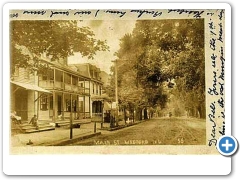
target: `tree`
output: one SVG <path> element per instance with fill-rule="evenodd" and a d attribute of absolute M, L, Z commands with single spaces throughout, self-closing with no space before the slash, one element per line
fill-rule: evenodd
<path fill-rule="evenodd" d="M 128 68 L 133 67 L 133 70 L 136 71 L 137 87 L 139 86 L 144 89 L 144 95 L 147 100 L 146 106 L 153 106 L 156 104 L 164 108 L 168 98 L 167 98 L 170 94 L 165 93 L 163 85 L 168 83 L 168 88 L 173 89 L 172 93 L 180 100 L 185 107 L 194 111 L 193 115 L 195 116 L 199 113 L 201 118 L 205 117 L 205 72 L 204 49 L 204 19 L 174 19 L 172 20 L 145 20 L 137 21 L 135 28 L 131 35 L 125 35 L 121 40 L 120 49 L 116 54 L 119 59 L 128 59 L 129 63 Z M 120 70 L 123 74 L 127 72 L 127 70 Z M 174 80 L 175 83 L 171 82 Z"/>
<path fill-rule="evenodd" d="M 105 41 L 96 40 L 92 31 L 87 27 L 79 27 L 77 21 L 70 21 L 60 20 L 56 21 L 42 20 L 38 20 L 34 21 L 10 21 L 10 36 L 11 62 L 12 72 L 16 64 L 20 67 L 28 67 L 38 69 L 39 62 L 41 55 L 45 54 L 52 61 L 66 58 L 76 52 L 82 53 L 82 56 L 87 56 L 90 60 L 97 51 L 103 51 L 108 50 L 108 46 L 107 46 Z"/>

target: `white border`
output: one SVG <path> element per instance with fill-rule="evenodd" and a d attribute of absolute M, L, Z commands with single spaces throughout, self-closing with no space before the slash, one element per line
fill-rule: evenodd
<path fill-rule="evenodd" d="M 21 156 L 17 156 L 9 155 L 9 128 L 3 128 L 4 139 L 3 140 L 3 171 L 5 174 L 26 175 L 24 174 L 39 175 L 105 175 L 107 174 L 112 175 L 124 174 L 125 175 L 183 175 L 187 174 L 192 175 L 225 175 L 231 173 L 231 158 L 227 158 L 219 155 L 202 155 L 198 156 L 188 155 L 181 156 L 145 155 L 75 155 L 73 156 L 69 155 L 65 156 L 57 155 Z M 81 9 L 108 9 L 112 8 L 123 9 L 157 9 L 168 9 L 166 8 L 177 9 L 226 9 L 225 27 L 226 27 L 225 55 L 226 63 L 225 67 L 226 71 L 225 90 L 226 98 L 225 111 L 226 119 L 231 119 L 231 47 L 231 8 L 229 4 L 223 3 L 213 4 L 215 3 L 196 3 L 192 4 L 188 3 L 176 3 L 172 4 L 168 3 L 161 4 L 157 3 L 85 3 L 78 4 L 76 3 L 65 3 L 57 4 L 49 3 L 45 4 L 35 3 L 15 3 L 11 4 L 5 4 L 3 8 L 3 53 L 3 77 L 3 100 L 4 104 L 3 111 L 3 127 L 8 127 L 9 111 L 10 104 L 9 73 L 9 18 L 8 20 L 9 9 L 66 9 L 74 7 Z M 226 126 L 231 127 L 231 121 L 226 121 Z M 231 135 L 231 130 L 227 128 L 226 133 Z"/>

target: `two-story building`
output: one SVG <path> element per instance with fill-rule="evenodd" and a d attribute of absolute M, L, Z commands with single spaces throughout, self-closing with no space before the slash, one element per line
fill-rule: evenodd
<path fill-rule="evenodd" d="M 14 72 L 11 76 L 10 86 L 11 88 L 11 112 L 15 111 L 17 115 L 21 117 L 23 122 L 24 121 L 30 121 L 30 119 L 35 115 L 33 114 L 38 114 L 38 110 L 39 94 L 46 94 L 48 97 L 51 92 L 45 89 L 38 86 L 38 77 L 36 73 L 31 74 L 29 69 L 27 68 L 20 67 L 16 66 L 14 69 Z"/>
<path fill-rule="evenodd" d="M 102 115 L 105 97 L 102 93 L 103 83 L 100 76 L 101 70 L 90 63 L 80 64 L 68 65 L 66 60 L 55 61 L 53 62 L 43 58 L 41 61 L 47 64 L 48 69 L 43 72 L 38 72 L 30 73 L 26 68 L 15 68 L 15 72 L 12 80 L 11 109 L 17 112 L 18 115 L 29 121 L 34 114 L 36 114 L 40 122 L 53 122 L 53 123 L 64 120 L 68 120 L 71 115 L 73 119 L 82 119 L 94 117 L 102 119 L 103 113 Z"/>
<path fill-rule="evenodd" d="M 92 80 L 81 72 L 81 70 L 73 69 L 67 65 L 66 61 L 57 62 L 48 62 L 50 67 L 46 74 L 39 74 L 39 86 L 52 92 L 52 95 L 41 95 L 39 103 L 39 119 L 48 120 L 52 119 L 54 123 L 55 122 L 60 120 L 69 119 L 72 114 L 72 119 L 81 119 L 90 118 L 91 116 L 90 82 Z"/>
<path fill-rule="evenodd" d="M 101 74 L 100 68 L 97 68 L 96 66 L 89 63 L 86 63 L 82 64 L 73 64 L 69 65 L 72 69 L 73 67 L 77 68 L 77 71 L 87 76 L 90 80 L 87 84 L 88 87 L 89 85 L 90 91 L 90 105 L 91 103 L 90 110 L 90 116 L 93 117 L 100 117 L 102 116 L 103 106 L 104 96 L 102 96 L 102 94 L 103 82 L 101 81 L 100 72 Z"/>

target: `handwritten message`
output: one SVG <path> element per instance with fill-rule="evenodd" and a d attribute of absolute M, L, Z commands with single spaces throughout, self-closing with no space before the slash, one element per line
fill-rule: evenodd
<path fill-rule="evenodd" d="M 211 82 L 207 92 L 209 96 L 217 97 L 210 103 L 209 108 L 209 113 L 207 116 L 208 120 L 211 124 L 211 136 L 208 141 L 209 146 L 217 146 L 217 140 L 221 135 L 225 135 L 225 90 L 224 92 L 225 86 L 225 71 L 224 67 L 225 65 L 224 42 L 223 33 L 224 35 L 223 25 L 223 21 L 224 11 L 222 10 L 214 13 L 207 13 L 207 14 L 209 20 L 208 25 L 208 31 L 210 38 L 208 45 L 208 47 L 210 50 L 210 57 L 206 57 L 211 61 L 211 67 L 212 71 L 210 76 Z"/>
<path fill-rule="evenodd" d="M 10 18 L 16 19 L 22 17 L 23 14 L 25 18 L 26 17 L 28 16 L 41 17 L 55 18 L 62 17 L 81 17 L 98 18 L 104 16 L 113 16 L 119 18 L 128 17 L 137 18 L 135 19 L 146 18 L 158 18 L 163 16 L 172 15 L 176 16 L 177 15 L 186 15 L 192 18 L 202 18 L 203 13 L 204 15 L 204 10 L 195 10 L 177 9 L 159 10 L 139 9 L 121 10 L 109 9 L 105 10 L 101 9 L 95 10 L 74 10 L 70 9 L 68 10 L 18 10 L 20 11 L 14 13 L 10 13 Z"/>

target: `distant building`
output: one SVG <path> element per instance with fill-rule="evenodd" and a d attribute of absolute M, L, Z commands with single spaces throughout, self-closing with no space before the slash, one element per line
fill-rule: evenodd
<path fill-rule="evenodd" d="M 109 74 L 104 71 L 101 71 L 100 73 L 101 81 L 103 82 L 103 86 L 106 87 L 106 86 L 110 86 L 110 78 Z"/>
<path fill-rule="evenodd" d="M 103 102 L 104 98 L 102 95 L 103 83 L 100 76 L 101 71 L 99 67 L 98 69 L 96 66 L 89 63 L 85 63 L 83 64 L 72 64 L 68 66 L 71 68 L 77 68 L 77 72 L 91 79 L 89 86 L 90 86 L 90 95 L 91 113 L 91 117 L 100 116 L 98 117 L 102 116 Z"/>

